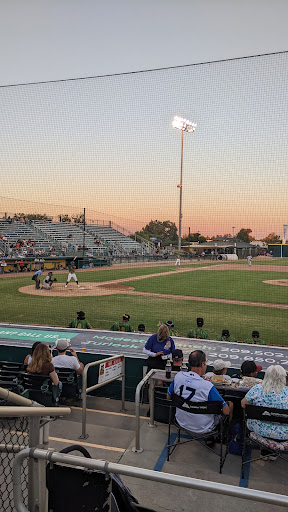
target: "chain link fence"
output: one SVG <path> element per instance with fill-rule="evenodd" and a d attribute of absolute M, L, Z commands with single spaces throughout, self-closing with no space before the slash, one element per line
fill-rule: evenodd
<path fill-rule="evenodd" d="M 20 449 L 27 448 L 29 445 L 29 418 L 25 417 L 19 418 L 5 417 L 7 418 L 0 418 L 0 510 L 7 512 L 15 512 L 13 497 L 13 466 L 15 455 Z M 21 485 L 23 500 L 26 506 L 28 506 L 28 461 L 27 459 L 22 462 L 21 479 Z M 0 402 L 0 406 L 6 406 L 12 404 L 2 400 Z"/>

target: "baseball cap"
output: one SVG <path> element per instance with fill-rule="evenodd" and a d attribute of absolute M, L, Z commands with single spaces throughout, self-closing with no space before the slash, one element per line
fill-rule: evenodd
<path fill-rule="evenodd" d="M 247 376 L 251 373 L 255 372 L 255 371 L 259 372 L 263 369 L 262 368 L 260 365 L 256 365 L 256 363 L 252 360 L 250 361 L 244 361 L 241 366 L 241 372 L 242 374 Z"/>
<path fill-rule="evenodd" d="M 231 367 L 231 363 L 230 361 L 226 361 L 219 359 L 220 360 L 216 360 L 213 362 L 213 366 L 214 370 L 219 371 L 224 369 L 227 368 Z"/>
<path fill-rule="evenodd" d="M 204 321 L 202 317 L 198 317 L 196 321 L 197 321 L 197 326 L 202 327 L 204 323 Z"/>
<path fill-rule="evenodd" d="M 70 344 L 70 340 L 63 338 L 61 340 L 61 338 L 57 340 L 55 344 L 55 347 L 61 351 L 62 351 L 66 350 L 69 346 Z"/>
<path fill-rule="evenodd" d="M 252 332 L 252 337 L 260 338 L 259 337 L 259 331 L 255 330 Z"/>
<path fill-rule="evenodd" d="M 223 329 L 222 332 L 222 337 L 229 337 L 230 335 L 229 330 L 225 329 Z"/>
<path fill-rule="evenodd" d="M 183 354 L 182 350 L 178 349 L 174 349 L 176 350 L 172 351 L 172 359 L 176 361 L 180 361 L 178 360 L 183 359 Z"/>
<path fill-rule="evenodd" d="M 145 332 L 145 325 L 143 324 L 139 324 L 138 327 L 138 331 L 143 332 Z"/>
<path fill-rule="evenodd" d="M 80 317 L 84 318 L 85 317 L 85 313 L 83 311 L 79 311 L 78 313 L 77 311 L 77 316 Z"/>
<path fill-rule="evenodd" d="M 123 315 L 123 320 L 125 320 L 129 321 L 130 317 L 130 315 L 126 314 Z"/>
<path fill-rule="evenodd" d="M 170 328 L 174 327 L 174 322 L 172 321 L 166 321 L 165 324 L 166 325 Z"/>

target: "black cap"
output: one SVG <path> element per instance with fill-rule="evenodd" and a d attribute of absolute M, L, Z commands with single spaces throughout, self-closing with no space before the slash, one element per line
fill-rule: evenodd
<path fill-rule="evenodd" d="M 252 337 L 255 338 L 253 337 L 258 338 L 259 338 L 260 334 L 259 336 L 259 331 L 255 330 L 252 332 Z"/>
<path fill-rule="evenodd" d="M 130 317 L 130 315 L 126 314 L 123 315 L 123 320 L 125 321 L 129 321 Z"/>
<path fill-rule="evenodd" d="M 197 325 L 198 327 L 202 327 L 204 323 L 204 319 L 202 317 L 198 317 L 197 320 Z"/>
<path fill-rule="evenodd" d="M 182 350 L 178 349 L 174 349 L 176 350 L 172 351 L 172 359 L 176 361 L 180 361 L 178 360 L 183 359 L 183 354 Z"/>
<path fill-rule="evenodd" d="M 229 337 L 230 335 L 229 330 L 225 329 L 223 329 L 222 332 L 222 337 Z"/>
<path fill-rule="evenodd" d="M 77 316 L 80 318 L 84 319 L 85 317 L 85 313 L 82 311 L 78 312 L 77 311 Z"/>
<path fill-rule="evenodd" d="M 248 376 L 256 371 L 258 372 L 262 370 L 262 368 L 261 366 L 257 366 L 255 362 L 252 360 L 250 361 L 244 361 L 241 366 L 241 372 L 243 376 Z"/>
<path fill-rule="evenodd" d="M 164 323 L 166 324 L 164 325 L 166 325 L 170 328 L 173 328 L 174 326 L 174 322 L 172 321 L 168 321 Z"/>
<path fill-rule="evenodd" d="M 145 332 L 145 325 L 143 324 L 139 324 L 138 327 L 138 331 L 143 332 Z"/>

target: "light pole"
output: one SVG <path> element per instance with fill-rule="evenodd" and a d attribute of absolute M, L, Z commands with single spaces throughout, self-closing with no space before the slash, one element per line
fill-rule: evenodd
<path fill-rule="evenodd" d="M 183 133 L 186 132 L 190 133 L 195 131 L 197 124 L 186 119 L 182 118 L 176 115 L 172 123 L 173 128 L 179 129 L 182 132 L 181 137 L 181 163 L 180 184 L 176 187 L 180 189 L 180 193 L 179 216 L 179 223 L 178 246 L 178 250 L 181 251 L 181 237 L 182 215 L 182 182 L 183 160 Z"/>
<path fill-rule="evenodd" d="M 232 227 L 233 233 L 233 239 L 234 237 L 234 231 L 235 227 Z"/>

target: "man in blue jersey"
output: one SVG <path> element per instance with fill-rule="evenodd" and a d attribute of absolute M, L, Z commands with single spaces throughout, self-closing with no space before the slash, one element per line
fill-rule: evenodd
<path fill-rule="evenodd" d="M 201 378 L 206 372 L 207 362 L 205 353 L 199 349 L 190 353 L 189 358 L 189 363 L 191 367 L 191 372 L 186 372 L 180 371 L 175 377 L 168 389 L 167 398 L 171 400 L 171 393 L 174 393 L 193 402 L 216 401 L 221 401 L 223 404 L 223 414 L 232 417 L 233 409 L 233 404 L 229 402 L 225 402 L 212 383 Z M 180 426 L 196 433 L 206 433 L 212 430 L 219 422 L 219 417 L 212 414 L 195 414 L 186 412 L 176 408 L 176 419 Z"/>

